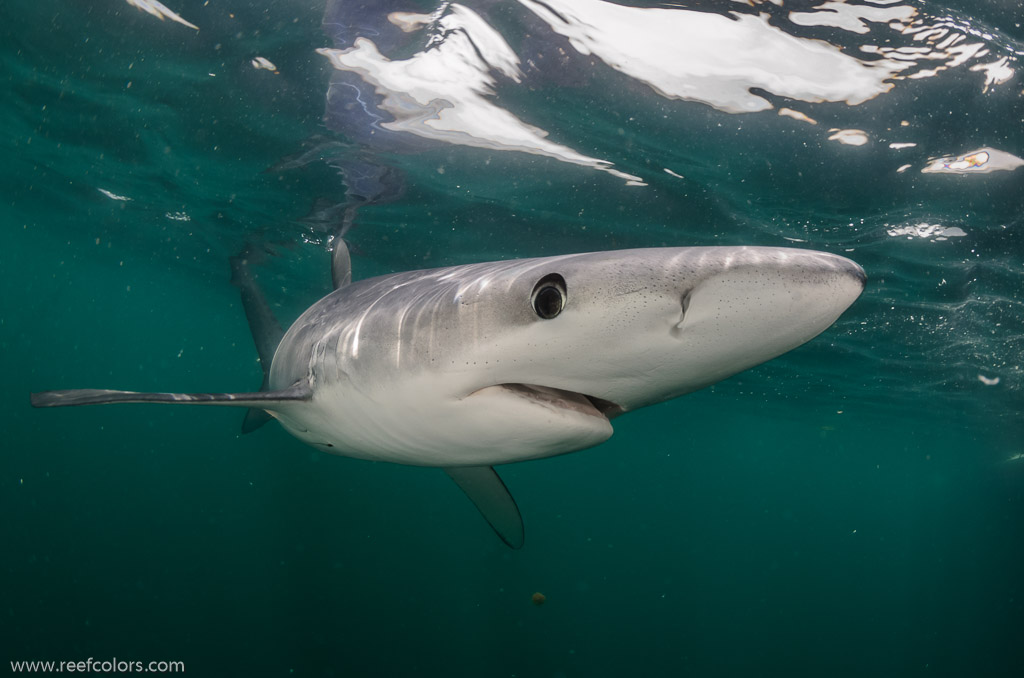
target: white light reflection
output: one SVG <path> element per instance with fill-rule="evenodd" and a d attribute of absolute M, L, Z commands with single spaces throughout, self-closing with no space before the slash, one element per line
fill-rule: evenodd
<path fill-rule="evenodd" d="M 106 189 L 102 188 L 97 188 L 98 191 L 107 197 L 113 200 L 120 201 L 131 201 L 132 198 L 116 194 Z"/>
<path fill-rule="evenodd" d="M 983 92 L 987 93 L 992 86 L 1005 83 L 1011 79 L 1015 73 L 1013 69 L 1009 67 L 1009 57 L 1003 57 L 993 62 L 973 65 L 970 70 L 974 72 L 984 72 L 986 80 L 984 85 Z"/>
<path fill-rule="evenodd" d="M 778 110 L 778 115 L 788 117 L 808 123 L 816 125 L 817 121 L 803 113 L 789 108 L 783 107 Z"/>
<path fill-rule="evenodd" d="M 918 79 L 933 77 L 946 70 L 960 66 L 974 59 L 980 59 L 992 55 L 988 46 L 993 39 L 992 35 L 974 28 L 970 23 L 947 17 L 934 17 L 921 14 L 908 21 L 895 21 L 889 26 L 916 43 L 896 47 L 868 45 L 861 46 L 863 52 L 877 54 L 903 65 L 907 72 L 893 78 Z M 1008 58 L 1004 57 L 991 62 L 972 66 L 969 70 L 985 72 L 986 78 L 982 91 L 986 92 L 993 86 L 1007 82 L 1014 74 Z"/>
<path fill-rule="evenodd" d="M 157 0 L 126 0 L 128 4 L 148 13 L 149 14 L 156 17 L 162 21 L 167 18 L 198 31 L 199 27 L 189 22 L 173 11 L 168 8 Z"/>
<path fill-rule="evenodd" d="M 866 144 L 869 140 L 867 133 L 859 129 L 838 129 L 832 128 L 828 140 L 833 141 L 837 141 L 842 144 L 846 145 L 859 146 Z"/>
<path fill-rule="evenodd" d="M 1012 171 L 1024 165 L 1024 160 L 1010 153 L 989 147 L 985 147 L 959 156 L 944 157 L 934 160 L 920 171 L 923 173 L 968 174 L 985 174 L 998 171 Z"/>
<path fill-rule="evenodd" d="M 547 140 L 547 131 L 524 122 L 492 101 L 496 82 L 490 71 L 494 69 L 516 82 L 520 81 L 519 59 L 499 33 L 473 11 L 461 5 L 451 4 L 448 13 L 438 21 L 445 40 L 404 60 L 389 60 L 381 54 L 373 42 L 359 37 L 349 49 L 317 49 L 336 69 L 355 72 L 373 86 L 382 99 L 380 107 L 395 117 L 394 121 L 380 124 L 383 128 L 454 144 L 499 150 L 512 150 L 551 157 L 566 162 L 598 169 L 623 179 L 630 185 L 645 185 L 641 178 L 614 169 L 609 161 L 583 155 L 566 146 Z"/>
<path fill-rule="evenodd" d="M 885 59 L 863 61 L 846 54 L 827 42 L 795 37 L 768 23 L 767 17 L 746 15 L 727 16 L 681 9 L 628 7 L 598 0 L 518 0 L 569 40 L 574 49 L 585 55 L 593 54 L 611 67 L 645 83 L 667 98 L 702 102 L 729 113 L 755 112 L 773 108 L 771 102 L 749 91 L 758 87 L 776 95 L 809 102 L 845 102 L 855 106 L 892 88 L 887 80 L 903 66 Z"/>
<path fill-rule="evenodd" d="M 943 241 L 947 240 L 951 237 L 964 237 L 968 234 L 959 227 L 947 227 L 937 224 L 920 223 L 918 224 L 895 227 L 891 227 L 887 229 L 887 235 L 894 237 L 905 237 L 910 240 L 917 238 L 938 241 Z"/>
<path fill-rule="evenodd" d="M 602 0 L 517 0 L 584 56 L 591 56 L 669 99 L 700 102 L 730 114 L 773 110 L 772 96 L 798 103 L 843 102 L 853 107 L 891 90 L 902 80 L 927 78 L 963 64 L 984 76 L 985 92 L 1014 78 L 1013 58 L 994 56 L 991 35 L 961 20 L 929 15 L 897 0 L 879 0 L 855 4 L 832 0 L 787 15 L 796 26 L 835 28 L 863 38 L 851 37 L 854 43 L 841 46 L 788 33 L 778 11 L 760 14 L 703 12 L 670 6 L 633 7 Z M 387 19 L 407 32 L 424 31 L 426 48 L 405 59 L 389 60 L 368 37 L 357 37 L 350 49 L 317 49 L 338 70 L 356 73 L 374 88 L 381 101 L 379 107 L 395 119 L 379 127 L 451 144 L 540 155 L 607 172 L 633 185 L 644 185 L 641 178 L 615 169 L 611 161 L 589 156 L 547 138 L 548 132 L 530 124 L 498 105 L 495 97 L 499 76 L 518 84 L 525 78 L 519 64 L 532 56 L 516 54 L 505 39 L 476 12 L 458 3 L 443 3 L 434 14 L 391 13 Z M 861 146 L 883 132 L 833 129 L 830 140 Z M 778 114 L 814 125 L 817 120 L 791 107 L 779 107 Z M 784 4 L 775 0 L 736 0 L 752 6 Z M 896 142 L 891 148 L 909 148 L 908 142 Z M 950 171 L 939 167 L 924 171 Z"/>
<path fill-rule="evenodd" d="M 849 5 L 842 1 L 833 0 L 820 5 L 810 12 L 791 12 L 789 18 L 793 23 L 804 26 L 825 26 L 838 28 L 860 34 L 867 34 L 871 29 L 868 23 L 890 23 L 898 20 L 907 21 L 916 15 L 916 10 L 907 6 L 883 7 L 875 7 L 860 5 Z"/>

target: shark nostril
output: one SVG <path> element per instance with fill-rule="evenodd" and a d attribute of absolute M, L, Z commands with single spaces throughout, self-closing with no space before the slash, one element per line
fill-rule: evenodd
<path fill-rule="evenodd" d="M 681 302 L 681 314 L 680 323 L 684 320 L 689 306 L 691 298 L 692 290 L 691 290 L 682 295 Z"/>

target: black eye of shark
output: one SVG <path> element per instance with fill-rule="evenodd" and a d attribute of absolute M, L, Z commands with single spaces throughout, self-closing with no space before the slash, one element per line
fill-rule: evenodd
<path fill-rule="evenodd" d="M 565 306 L 567 296 L 565 280 L 561 275 L 553 273 L 542 277 L 536 284 L 532 293 L 531 302 L 534 310 L 541 319 L 552 319 L 559 315 Z"/>

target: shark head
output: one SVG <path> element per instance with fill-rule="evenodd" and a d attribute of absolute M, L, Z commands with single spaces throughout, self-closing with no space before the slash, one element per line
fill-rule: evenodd
<path fill-rule="evenodd" d="M 746 247 L 640 249 L 477 264 L 401 274 L 366 280 L 341 288 L 309 309 L 286 334 L 274 358 L 270 386 L 282 389 L 307 379 L 314 389 L 311 401 L 286 405 L 275 415 L 297 436 L 324 450 L 352 456 L 433 466 L 492 465 L 571 452 L 603 442 L 612 434 L 611 418 L 694 391 L 796 348 L 828 328 L 864 289 L 865 274 L 857 264 L 840 256 L 796 249 Z"/>

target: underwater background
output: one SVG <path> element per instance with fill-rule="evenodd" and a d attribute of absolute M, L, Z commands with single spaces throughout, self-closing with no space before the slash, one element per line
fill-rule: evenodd
<path fill-rule="evenodd" d="M 8 1 L 1 4 L 0 325 L 3 442 L 0 457 L 0 661 L 101 659 L 181 661 L 194 676 L 1020 676 L 1024 670 L 1024 81 L 1024 4 L 1011 0 L 608 3 L 600 0 L 410 2 Z M 843 254 L 866 268 L 869 286 L 837 324 L 802 348 L 705 390 L 616 419 L 613 439 L 585 452 L 500 469 L 527 522 L 525 548 L 509 551 L 441 471 L 334 458 L 302 445 L 274 423 L 243 438 L 239 410 L 143 406 L 32 410 L 30 391 L 87 387 L 169 391 L 249 391 L 259 385 L 260 369 L 227 260 L 246 246 L 259 250 L 260 281 L 285 324 L 330 289 L 328 247 L 342 233 L 352 248 L 354 277 L 496 259 L 645 246 L 734 245 L 797 246 Z"/>

